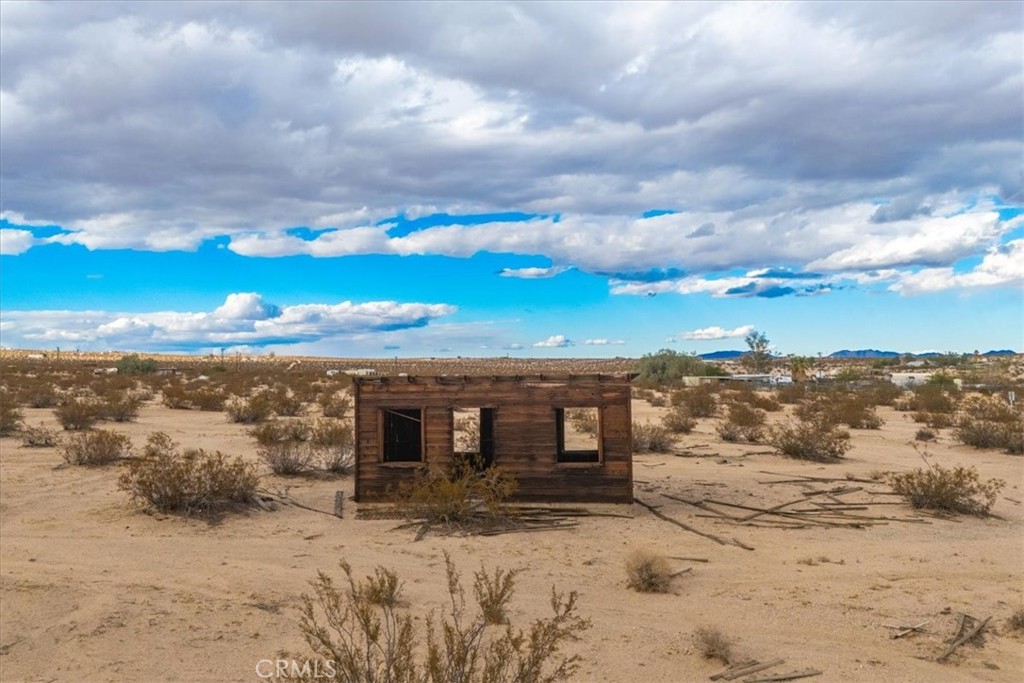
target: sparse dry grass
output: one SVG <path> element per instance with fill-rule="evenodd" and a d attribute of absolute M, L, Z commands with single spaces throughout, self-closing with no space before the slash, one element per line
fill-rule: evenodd
<path fill-rule="evenodd" d="M 627 579 L 627 586 L 639 592 L 656 593 L 668 593 L 672 580 L 672 573 L 671 568 L 666 557 L 662 555 L 646 549 L 635 549 L 626 556 L 625 567 Z"/>
<path fill-rule="evenodd" d="M 699 652 L 704 658 L 717 660 L 726 665 L 731 664 L 733 657 L 731 640 L 716 627 L 697 627 L 693 634 L 693 640 Z"/>

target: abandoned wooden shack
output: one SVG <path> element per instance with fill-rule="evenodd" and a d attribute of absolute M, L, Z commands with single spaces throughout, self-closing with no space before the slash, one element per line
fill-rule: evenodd
<path fill-rule="evenodd" d="M 368 502 L 389 500 L 398 484 L 427 467 L 450 471 L 457 463 L 469 461 L 480 467 L 495 466 L 518 480 L 517 500 L 543 501 L 632 503 L 631 375 L 514 376 L 354 377 L 355 434 L 355 500 Z"/>

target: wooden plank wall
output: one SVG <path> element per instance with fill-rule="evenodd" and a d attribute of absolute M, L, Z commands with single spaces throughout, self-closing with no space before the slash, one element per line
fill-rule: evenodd
<path fill-rule="evenodd" d="M 418 467 L 405 464 L 381 463 L 381 408 L 422 408 L 425 422 L 425 466 L 447 468 L 452 464 L 452 438 L 450 408 L 495 407 L 495 465 L 518 478 L 520 500 L 582 502 L 632 502 L 632 485 L 630 385 L 628 376 L 594 378 L 590 376 L 557 379 L 471 377 L 458 380 L 447 378 L 413 378 L 357 379 L 355 383 L 356 451 L 356 499 L 363 501 L 386 500 L 399 482 L 415 475 Z M 558 464 L 555 408 L 598 407 L 601 412 L 603 462 L 591 464 Z"/>

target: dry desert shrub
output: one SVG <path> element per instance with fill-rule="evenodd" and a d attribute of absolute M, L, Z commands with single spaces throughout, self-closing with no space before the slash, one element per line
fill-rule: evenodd
<path fill-rule="evenodd" d="M 948 413 L 933 413 L 925 411 L 917 411 L 912 414 L 912 418 L 915 422 L 922 423 L 933 429 L 937 429 L 948 428 L 954 424 L 954 420 L 952 415 Z"/>
<path fill-rule="evenodd" d="M 84 398 L 72 398 L 54 410 L 54 414 L 64 430 L 71 431 L 89 430 L 101 417 L 103 409 L 101 404 L 96 400 Z"/>
<path fill-rule="evenodd" d="M 672 436 L 668 429 L 663 426 L 647 422 L 642 423 L 634 421 L 632 425 L 632 443 L 634 452 L 667 452 L 671 449 L 673 442 Z"/>
<path fill-rule="evenodd" d="M 247 398 L 236 395 L 225 402 L 225 409 L 231 422 L 243 424 L 255 424 L 267 420 L 273 412 L 272 402 L 266 392 L 261 392 Z"/>
<path fill-rule="evenodd" d="M 718 629 L 711 627 L 699 627 L 694 631 L 693 640 L 698 650 L 704 658 L 719 660 L 723 665 L 729 665 L 732 660 L 732 641 Z"/>
<path fill-rule="evenodd" d="M 688 434 L 697 426 L 697 420 L 692 416 L 684 405 L 678 405 L 670 409 L 662 418 L 662 424 L 669 432 Z"/>
<path fill-rule="evenodd" d="M 59 441 L 59 434 L 54 430 L 48 429 L 41 423 L 35 427 L 26 426 L 20 433 L 23 447 L 52 447 L 57 445 Z"/>
<path fill-rule="evenodd" d="M 223 410 L 227 399 L 225 392 L 217 387 L 209 386 L 203 386 L 191 391 L 189 398 L 191 405 L 201 411 L 214 412 L 219 412 Z"/>
<path fill-rule="evenodd" d="M 127 390 L 107 394 L 100 402 L 100 415 L 102 419 L 118 422 L 129 422 L 137 419 L 141 406 L 141 401 Z"/>
<path fill-rule="evenodd" d="M 839 429 L 832 423 L 820 418 L 791 420 L 769 427 L 767 433 L 767 442 L 785 455 L 796 458 L 821 462 L 831 462 L 841 459 L 851 446 L 849 442 L 849 433 Z"/>
<path fill-rule="evenodd" d="M 431 526 L 438 525 L 451 529 L 474 530 L 490 528 L 511 521 L 514 517 L 514 512 L 508 503 L 519 487 L 515 478 L 493 467 L 478 473 L 474 468 L 466 467 L 447 474 L 437 470 L 425 470 L 418 472 L 412 480 L 403 482 L 397 487 L 395 499 L 399 501 L 398 508 L 406 518 L 421 521 Z"/>
<path fill-rule="evenodd" d="M 221 453 L 194 449 L 182 452 L 166 433 L 157 432 L 150 435 L 142 456 L 130 461 L 127 469 L 119 478 L 118 487 L 127 493 L 137 502 L 160 511 L 189 514 L 212 511 L 230 505 L 250 502 L 255 495 L 259 479 L 252 465 L 238 458 L 230 458 Z"/>
<path fill-rule="evenodd" d="M 828 423 L 835 425 L 843 424 L 856 429 L 879 429 L 884 422 L 877 414 L 874 408 L 864 394 L 839 391 L 829 391 L 802 403 L 793 412 L 799 419 Z"/>
<path fill-rule="evenodd" d="M 894 405 L 896 401 L 902 397 L 905 390 L 888 381 L 879 381 L 864 390 L 867 400 L 871 405 L 880 406 L 890 406 Z"/>
<path fill-rule="evenodd" d="M 285 440 L 267 444 L 257 449 L 257 455 L 271 470 L 275 475 L 290 476 L 306 473 L 313 469 L 318 459 L 318 452 L 312 445 L 305 441 Z"/>
<path fill-rule="evenodd" d="M 191 408 L 188 393 L 185 387 L 181 383 L 173 382 L 165 385 L 161 391 L 162 402 L 167 408 L 178 410 L 186 410 Z"/>
<path fill-rule="evenodd" d="M 936 432 L 932 429 L 928 428 L 922 428 L 918 429 L 915 435 L 915 440 L 927 442 L 936 440 L 937 436 Z"/>
<path fill-rule="evenodd" d="M 671 395 L 670 400 L 673 406 L 685 406 L 691 416 L 698 418 L 713 417 L 717 409 L 717 402 L 712 385 L 700 385 L 700 386 L 684 389 L 675 392 Z"/>
<path fill-rule="evenodd" d="M 52 408 L 58 405 L 58 396 L 52 385 L 47 383 L 42 386 L 37 387 L 26 390 L 24 401 L 26 405 L 32 408 Z"/>
<path fill-rule="evenodd" d="M 482 565 L 480 571 L 475 573 L 474 588 L 474 595 L 477 603 L 480 608 L 483 621 L 488 625 L 500 625 L 509 623 L 507 607 L 514 592 L 515 578 L 521 571 L 517 569 L 507 570 L 496 567 L 493 574 L 488 574 Z"/>
<path fill-rule="evenodd" d="M 344 418 L 353 405 L 348 395 L 336 391 L 331 392 L 324 392 L 318 397 L 317 402 L 320 406 L 323 417 L 332 418 Z"/>
<path fill-rule="evenodd" d="M 745 403 L 733 403 L 728 405 L 727 417 L 719 422 L 715 429 L 724 441 L 730 442 L 747 441 L 753 443 L 759 443 L 764 437 L 764 428 L 767 418 L 765 411 L 751 406 Z"/>
<path fill-rule="evenodd" d="M 303 403 L 301 397 L 297 394 L 293 392 L 285 385 L 279 384 L 265 394 L 269 403 L 270 409 L 279 416 L 286 417 L 295 417 L 301 415 L 303 410 Z"/>
<path fill-rule="evenodd" d="M 18 431 L 22 424 L 23 414 L 14 401 L 14 397 L 4 390 L 0 396 L 0 436 L 6 436 Z"/>
<path fill-rule="evenodd" d="M 890 474 L 888 480 L 895 492 L 902 496 L 914 507 L 952 513 L 987 516 L 999 492 L 1005 485 L 1005 481 L 994 479 L 982 483 L 976 469 L 959 466 L 950 469 L 926 462 L 926 467 L 903 473 Z"/>
<path fill-rule="evenodd" d="M 576 408 L 565 410 L 565 418 L 577 432 L 593 436 L 597 436 L 598 432 L 598 422 L 597 411 L 593 409 Z"/>
<path fill-rule="evenodd" d="M 321 571 L 312 583 L 314 593 L 302 595 L 300 629 L 312 656 L 303 658 L 318 673 L 317 680 L 345 683 L 552 683 L 569 680 L 578 668 L 579 656 L 564 656 L 562 648 L 590 627 L 589 621 L 577 616 L 577 593 L 566 596 L 552 589 L 551 616 L 536 620 L 525 630 L 506 625 L 492 629 L 479 598 L 473 614 L 468 610 L 460 576 L 449 556 L 445 553 L 448 599 L 439 616 L 432 612 L 423 627 L 407 613 L 396 573 L 378 566 L 374 574 L 357 581 L 348 562 L 340 562 L 346 578 L 340 584 Z M 504 615 L 513 596 L 513 572 L 508 572 L 508 588 L 486 597 L 495 601 L 489 608 Z M 286 673 L 285 679 L 309 679 L 300 671 Z M 478 586 L 487 574 L 482 570 L 475 575 Z"/>
<path fill-rule="evenodd" d="M 74 435 L 60 444 L 58 451 L 68 464 L 77 465 L 95 466 L 108 464 L 126 457 L 131 449 L 131 443 L 129 438 L 122 434 L 105 430 L 95 430 Z"/>
<path fill-rule="evenodd" d="M 768 412 L 776 412 L 782 410 L 782 404 L 776 397 L 769 393 L 754 390 L 749 387 L 743 387 L 743 388 L 733 391 L 731 397 L 731 402 L 742 404 Z"/>
<path fill-rule="evenodd" d="M 955 422 L 954 438 L 960 442 L 980 449 L 989 448 L 998 448 L 1012 454 L 1024 454 L 1024 413 L 995 396 L 972 395 L 966 398 L 962 403 Z"/>
<path fill-rule="evenodd" d="M 288 441 L 305 442 L 310 440 L 312 433 L 312 425 L 304 420 L 276 420 L 263 421 L 247 433 L 256 441 L 259 446 L 266 446 Z"/>
<path fill-rule="evenodd" d="M 776 399 L 783 404 L 797 404 L 803 400 L 806 396 L 806 389 L 804 384 L 800 383 L 792 383 L 794 384 L 782 385 L 776 391 Z"/>
<path fill-rule="evenodd" d="M 1024 631 L 1024 607 L 1018 607 L 1007 620 L 1007 624 L 1010 629 L 1014 631 Z"/>
<path fill-rule="evenodd" d="M 646 549 L 635 549 L 627 555 L 625 565 L 628 587 L 640 592 L 667 593 L 673 578 L 671 568 L 666 557 Z"/>
<path fill-rule="evenodd" d="M 319 451 L 321 465 L 325 470 L 334 474 L 343 475 L 350 474 L 354 468 L 354 447 L 353 428 L 348 422 L 326 418 L 322 418 L 313 423 L 310 436 L 310 444 Z"/>

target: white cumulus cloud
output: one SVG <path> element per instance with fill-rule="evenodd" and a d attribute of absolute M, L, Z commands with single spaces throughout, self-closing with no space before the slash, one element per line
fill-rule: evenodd
<path fill-rule="evenodd" d="M 566 348 L 574 345 L 574 343 L 564 335 L 553 335 L 544 340 L 533 343 L 532 346 L 538 348 Z"/>
<path fill-rule="evenodd" d="M 210 312 L 161 311 L 144 313 L 123 313 L 104 311 L 41 310 L 35 311 L 4 311 L 1 316 L 6 344 L 31 348 L 56 343 L 73 343 L 83 348 L 151 350 L 189 350 L 230 346 L 292 345 L 315 342 L 331 338 L 353 338 L 363 335 L 392 332 L 427 326 L 431 321 L 455 312 L 455 307 L 446 304 L 404 303 L 385 301 L 358 303 L 347 301 L 335 304 L 303 304 L 279 307 L 264 301 L 260 295 L 253 293 L 229 294 L 223 305 Z"/>
<path fill-rule="evenodd" d="M 682 333 L 681 338 L 687 340 L 705 341 L 747 337 L 754 329 L 753 325 L 748 324 L 731 329 L 727 329 L 719 326 L 712 326 Z"/>

